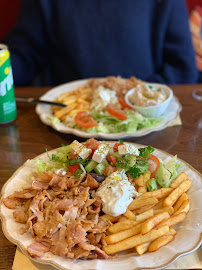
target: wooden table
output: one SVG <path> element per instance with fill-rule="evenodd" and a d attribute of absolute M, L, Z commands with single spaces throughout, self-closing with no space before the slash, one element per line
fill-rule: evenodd
<path fill-rule="evenodd" d="M 59 147 L 63 143 L 69 143 L 76 138 L 80 142 L 86 139 L 78 137 L 73 135 L 61 134 L 49 127 L 43 124 L 35 112 L 35 106 L 23 103 L 17 104 L 18 114 L 17 119 L 14 123 L 0 127 L 0 189 L 7 180 L 19 166 L 27 160 L 32 158 L 48 149 L 48 150 Z M 171 154 L 177 154 L 179 158 L 183 159 L 190 164 L 202 174 L 202 102 L 194 99 L 192 96 L 192 91 L 197 88 L 202 87 L 202 85 L 176 85 L 171 86 L 175 94 L 179 99 L 183 107 L 181 114 L 182 126 L 177 126 L 169 127 L 161 131 L 155 132 L 139 138 L 132 138 L 124 140 L 141 144 L 150 145 L 165 151 Z M 0 228 L 0 269 L 11 270 L 16 247 L 5 238 Z M 29 97 L 39 97 L 51 88 L 49 87 L 41 88 L 28 87 L 24 88 L 16 88 L 16 96 Z"/>

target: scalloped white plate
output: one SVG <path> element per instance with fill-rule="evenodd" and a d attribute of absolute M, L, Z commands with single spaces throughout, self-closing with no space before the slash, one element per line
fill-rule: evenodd
<path fill-rule="evenodd" d="M 51 106 L 38 104 L 36 107 L 36 112 L 39 116 L 41 121 L 45 124 L 62 133 L 73 134 L 85 138 L 89 138 L 93 137 L 107 139 L 116 139 L 134 137 L 138 137 L 143 136 L 150 133 L 154 131 L 159 131 L 169 126 L 179 115 L 182 109 L 182 107 L 177 97 L 173 96 L 173 97 L 168 107 L 162 116 L 163 118 L 162 122 L 158 126 L 151 128 L 143 128 L 134 133 L 121 132 L 119 133 L 100 133 L 102 132 L 94 133 L 89 133 L 82 131 L 78 129 L 71 128 L 66 125 L 62 122 L 57 125 L 52 124 L 48 117 L 52 115 L 51 110 Z M 50 90 L 39 99 L 45 100 L 52 101 L 56 99 L 59 95 L 65 92 L 69 92 L 75 90 L 80 87 L 84 86 L 88 80 L 86 79 L 63 84 L 56 87 Z"/>
<path fill-rule="evenodd" d="M 183 163 L 180 170 L 186 172 L 193 183 L 192 186 L 188 192 L 190 203 L 190 210 L 186 220 L 174 226 L 177 232 L 174 240 L 154 253 L 148 253 L 138 256 L 134 250 L 120 253 L 118 258 L 105 260 L 78 260 L 74 263 L 69 259 L 62 258 L 49 252 L 43 256 L 45 257 L 35 260 L 40 263 L 53 265 L 55 267 L 62 270 L 71 269 L 80 270 L 95 269 L 116 270 L 147 269 L 161 269 L 167 267 L 178 258 L 194 251 L 201 245 L 202 241 L 202 175 L 188 164 L 179 159 L 177 160 Z M 13 210 L 6 208 L 1 201 L 0 208 L 0 214 L 2 221 L 3 232 L 8 239 L 19 247 L 25 255 L 32 259 L 27 252 L 27 246 L 33 242 L 32 234 L 26 233 L 20 236 L 19 230 L 23 225 L 15 222 L 13 216 Z M 17 170 L 6 183 L 2 189 L 1 194 L 3 198 L 12 194 L 15 190 L 19 190 L 23 187 L 31 185 L 27 180 L 35 164 L 36 160 L 40 157 L 45 160 L 47 159 L 47 154 L 45 153 L 29 161 L 28 161 Z M 155 154 L 163 160 L 168 161 L 172 156 L 165 152 L 156 149 Z M 144 147 L 143 145 L 133 144 L 137 147 Z M 56 150 L 53 150 L 49 153 L 52 153 Z"/>

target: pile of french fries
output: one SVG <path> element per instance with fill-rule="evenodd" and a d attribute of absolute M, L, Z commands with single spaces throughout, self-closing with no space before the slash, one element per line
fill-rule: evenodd
<path fill-rule="evenodd" d="M 174 180 L 168 188 L 163 188 L 153 191 L 147 192 L 146 183 L 150 178 L 151 173 L 148 171 L 140 177 L 134 180 L 138 191 L 143 193 L 141 196 L 133 200 L 124 214 L 115 218 L 106 214 L 101 217 L 110 220 L 112 224 L 109 228 L 105 239 L 106 245 L 103 246 L 103 249 L 108 255 L 133 248 L 135 248 L 138 254 L 141 255 L 148 251 L 149 252 L 154 252 L 174 239 L 175 234 L 178 233 L 171 227 L 185 219 L 190 208 L 189 199 L 186 191 L 191 187 L 192 183 L 188 178 L 187 174 L 183 172 Z"/>
<path fill-rule="evenodd" d="M 83 88 L 78 88 L 77 90 L 69 92 L 62 93 L 55 101 L 66 105 L 68 106 L 63 108 L 57 107 L 53 107 L 53 115 L 63 121 L 65 120 L 66 116 L 73 117 L 79 112 L 84 111 L 90 111 L 90 106 L 92 99 L 93 92 L 93 88 L 85 87 Z"/>

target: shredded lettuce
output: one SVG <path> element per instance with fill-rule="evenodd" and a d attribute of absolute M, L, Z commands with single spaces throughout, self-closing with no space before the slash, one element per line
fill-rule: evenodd
<path fill-rule="evenodd" d="M 166 163 L 165 163 L 161 160 L 160 162 L 161 164 L 156 173 L 156 175 L 155 177 L 157 181 L 161 187 L 166 187 L 170 186 L 171 182 L 177 177 L 179 173 L 178 172 L 178 167 L 182 165 L 182 163 L 177 163 L 177 155 L 175 155 L 171 160 Z"/>
<path fill-rule="evenodd" d="M 57 149 L 56 153 L 50 155 L 46 149 L 46 152 L 49 159 L 47 162 L 43 161 L 40 157 L 37 161 L 37 166 L 36 164 L 37 171 L 40 175 L 43 171 L 48 171 L 52 172 L 58 169 L 67 167 L 68 161 L 69 160 L 68 153 L 69 153 L 73 150 L 72 149 L 70 145 L 65 145 Z"/>
<path fill-rule="evenodd" d="M 36 169 L 37 167 L 37 171 L 40 175 L 43 171 L 46 171 L 48 167 L 46 163 L 40 158 L 37 160 Z"/>
<path fill-rule="evenodd" d="M 165 164 L 165 168 L 170 171 L 171 175 L 171 181 L 175 179 L 178 175 L 178 170 L 177 172 L 178 167 L 182 165 L 182 163 L 179 163 L 178 165 L 177 160 L 177 155 L 175 155 L 172 159 Z"/>
<path fill-rule="evenodd" d="M 57 126 L 60 122 L 60 120 L 56 117 L 52 116 L 48 116 L 47 119 L 50 120 L 51 123 L 55 126 Z"/>
<path fill-rule="evenodd" d="M 98 126 L 91 128 L 87 129 L 87 132 L 92 133 L 100 132 L 107 133 L 118 133 L 122 132 L 133 133 L 142 128 L 147 127 L 152 127 L 156 126 L 160 123 L 162 119 L 161 117 L 157 118 L 147 118 L 143 116 L 137 112 L 130 110 L 125 109 L 125 112 L 127 116 L 127 119 L 123 121 L 113 116 L 106 112 L 100 111 L 101 112 L 94 111 L 90 112 L 96 122 L 98 123 Z"/>
<path fill-rule="evenodd" d="M 36 168 L 38 173 L 40 174 L 45 171 L 53 172 L 58 169 L 63 168 L 67 167 L 65 163 L 57 162 L 53 160 L 51 160 L 47 162 L 43 161 L 40 157 L 37 161 Z"/>
<path fill-rule="evenodd" d="M 69 127 L 82 130 L 89 133 L 95 133 L 99 132 L 106 133 L 118 133 L 122 132 L 133 133 L 143 128 L 148 127 L 146 128 L 151 128 L 156 126 L 159 125 L 162 120 L 162 117 L 154 118 L 147 118 L 135 111 L 127 109 L 124 110 L 127 116 L 127 120 L 122 120 L 110 114 L 106 111 L 91 111 L 91 114 L 93 118 L 98 124 L 98 126 L 86 129 L 81 127 L 77 125 L 72 117 L 67 116 L 64 122 L 64 124 L 68 126 Z M 54 126 L 56 126 L 60 123 L 59 119 L 53 116 L 48 116 L 48 118 Z"/>

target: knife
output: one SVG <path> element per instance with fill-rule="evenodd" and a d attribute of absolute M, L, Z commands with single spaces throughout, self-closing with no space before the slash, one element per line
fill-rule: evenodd
<path fill-rule="evenodd" d="M 48 101 L 37 99 L 31 98 L 33 97 L 28 98 L 22 97 L 17 97 L 15 98 L 17 102 L 26 102 L 32 104 L 43 104 L 55 106 L 62 107 L 67 107 L 67 105 L 61 103 Z"/>

